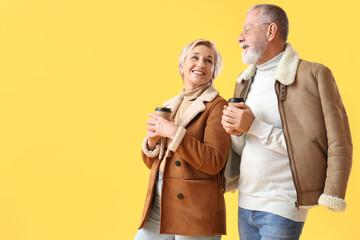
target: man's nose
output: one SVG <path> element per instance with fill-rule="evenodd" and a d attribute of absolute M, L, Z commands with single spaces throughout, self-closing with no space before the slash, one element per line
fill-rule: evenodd
<path fill-rule="evenodd" d="M 245 34 L 241 33 L 238 38 L 237 40 L 240 44 L 241 43 L 245 41 L 244 35 Z"/>

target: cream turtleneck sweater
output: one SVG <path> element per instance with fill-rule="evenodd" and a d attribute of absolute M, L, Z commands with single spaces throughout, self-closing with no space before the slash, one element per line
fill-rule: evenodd
<path fill-rule="evenodd" d="M 262 211 L 273 213 L 298 222 L 305 221 L 307 214 L 307 209 L 295 207 L 296 197 L 296 192 L 292 177 L 286 146 L 285 138 L 282 131 L 282 127 L 276 94 L 274 90 L 275 76 L 278 64 L 283 54 L 283 52 L 262 65 L 257 65 L 257 70 L 246 100 L 246 104 L 250 107 L 255 116 L 254 122 L 245 136 L 246 142 L 242 152 L 240 168 L 240 176 L 238 188 L 239 192 L 239 206 L 246 209 Z"/>

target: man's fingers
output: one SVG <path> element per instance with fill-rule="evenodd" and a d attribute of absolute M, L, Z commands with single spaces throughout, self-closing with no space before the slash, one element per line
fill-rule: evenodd
<path fill-rule="evenodd" d="M 228 123 L 235 123 L 236 121 L 237 120 L 231 117 L 227 116 L 224 115 L 223 118 L 224 121 Z"/>
<path fill-rule="evenodd" d="M 233 118 L 241 118 L 242 115 L 244 111 L 245 110 L 240 108 L 234 107 L 228 107 L 228 108 L 223 110 L 223 114 Z"/>
<path fill-rule="evenodd" d="M 242 120 L 243 110 L 241 109 L 233 108 L 233 111 L 223 110 L 223 119 L 227 121 L 232 123 L 236 123 Z"/>
<path fill-rule="evenodd" d="M 233 127 L 234 125 L 224 120 L 221 121 L 221 122 L 223 126 L 223 128 L 224 128 L 226 132 L 231 133 L 232 133 L 233 129 Z"/>
<path fill-rule="evenodd" d="M 235 113 L 226 109 L 224 110 L 223 111 L 223 116 L 229 117 L 233 118 L 236 117 L 236 114 L 233 114 Z"/>
<path fill-rule="evenodd" d="M 250 109 L 250 107 L 243 102 L 239 102 L 241 103 L 235 103 L 235 107 L 242 109 Z"/>
<path fill-rule="evenodd" d="M 223 127 L 226 132 L 230 134 L 232 133 L 232 129 L 226 126 L 226 124 L 223 124 Z"/>

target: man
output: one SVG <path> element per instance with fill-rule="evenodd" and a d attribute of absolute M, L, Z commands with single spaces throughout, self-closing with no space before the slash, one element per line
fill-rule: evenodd
<path fill-rule="evenodd" d="M 237 187 L 239 193 L 239 234 L 241 240 L 272 239 L 299 239 L 309 208 L 317 204 L 325 206 L 334 211 L 345 211 L 346 205 L 344 199 L 352 162 L 352 143 L 347 116 L 331 71 L 323 65 L 302 60 L 291 45 L 287 43 L 288 29 L 288 20 L 285 12 L 278 6 L 264 4 L 254 6 L 248 11 L 243 27 L 243 31 L 238 40 L 243 51 L 242 56 L 244 64 L 251 64 L 237 79 L 234 96 L 245 98 L 245 103 L 236 103 L 235 107 L 225 106 L 223 111 L 222 124 L 225 130 L 232 135 L 232 147 L 224 174 L 226 181 L 225 192 Z"/>

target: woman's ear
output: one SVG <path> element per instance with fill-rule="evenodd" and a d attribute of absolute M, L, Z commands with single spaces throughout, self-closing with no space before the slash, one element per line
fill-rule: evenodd
<path fill-rule="evenodd" d="M 183 65 L 181 64 L 179 64 L 178 69 L 179 67 L 179 71 L 182 76 L 183 73 Z"/>
<path fill-rule="evenodd" d="M 266 37 L 268 41 L 272 41 L 275 37 L 278 32 L 278 27 L 275 23 L 271 23 L 268 27 L 266 33 Z"/>
<path fill-rule="evenodd" d="M 214 71 L 209 81 L 210 83 L 214 83 L 213 82 L 215 78 L 215 73 Z"/>

